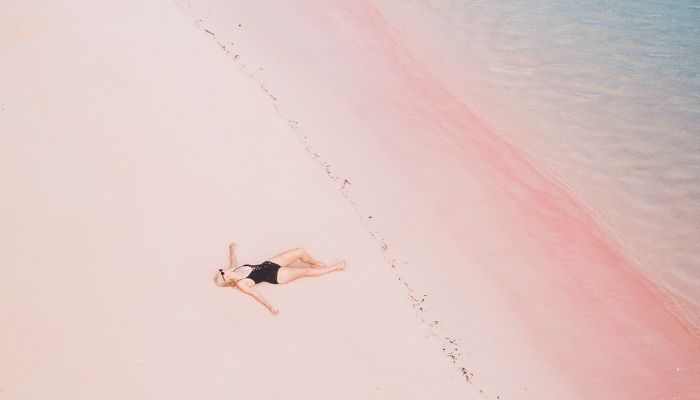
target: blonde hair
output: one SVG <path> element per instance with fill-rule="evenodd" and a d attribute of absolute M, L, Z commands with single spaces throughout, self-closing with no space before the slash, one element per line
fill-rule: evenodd
<path fill-rule="evenodd" d="M 219 270 L 217 270 L 214 275 L 213 278 L 215 284 L 220 287 L 233 287 L 237 286 L 235 282 L 236 281 L 230 281 L 226 282 L 222 276 Z"/>

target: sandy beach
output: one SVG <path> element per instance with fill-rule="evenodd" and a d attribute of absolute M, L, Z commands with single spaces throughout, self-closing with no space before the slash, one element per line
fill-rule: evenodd
<path fill-rule="evenodd" d="M 700 399 L 700 340 L 692 327 L 669 310 L 669 296 L 633 267 L 580 202 L 518 149 L 462 104 L 402 47 L 400 35 L 369 2 L 167 0 L 108 2 L 72 1 L 53 3 L 9 1 L 0 17 L 0 88 L 1 171 L 0 248 L 0 399 L 288 398 L 293 399 Z M 278 286 L 262 284 L 258 290 L 281 311 L 276 318 L 245 295 L 213 285 L 211 274 L 227 262 L 227 245 L 236 241 L 240 263 L 258 263 L 287 249 L 302 247 L 326 263 L 347 260 L 346 271 Z"/>

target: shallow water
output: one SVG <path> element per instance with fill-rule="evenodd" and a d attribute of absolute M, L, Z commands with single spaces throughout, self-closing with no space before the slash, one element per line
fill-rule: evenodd
<path fill-rule="evenodd" d="M 700 326 L 700 168 L 700 5 L 695 1 L 623 1 L 615 2 L 471 0 L 395 1 L 379 0 L 374 1 L 388 22 L 396 28 L 404 43 L 440 81 L 500 134 L 522 147 L 545 171 L 570 189 L 638 266 L 679 300 L 679 308 L 693 325 Z"/>

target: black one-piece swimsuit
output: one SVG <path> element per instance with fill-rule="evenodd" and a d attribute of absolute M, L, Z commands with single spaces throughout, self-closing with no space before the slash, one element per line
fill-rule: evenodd
<path fill-rule="evenodd" d="M 274 284 L 278 284 L 277 275 L 279 270 L 281 266 L 273 262 L 269 261 L 265 261 L 261 264 L 257 265 L 244 264 L 235 269 L 247 266 L 253 267 L 251 271 L 245 278 L 238 279 L 237 281 L 247 278 L 253 280 L 257 284 L 261 282 L 266 282 Z"/>

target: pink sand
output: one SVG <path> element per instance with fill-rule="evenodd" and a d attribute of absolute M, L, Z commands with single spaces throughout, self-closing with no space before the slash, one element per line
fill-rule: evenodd
<path fill-rule="evenodd" d="M 219 0 L 127 2 L 106 5 L 78 0 L 62 5 L 13 1 L 0 17 L 0 47 L 8 62 L 0 65 L 0 79 L 7 95 L 0 100 L 2 211 L 0 264 L 4 275 L 0 289 L 0 398 L 229 398 L 465 398 L 482 399 L 699 398 L 700 341 L 664 307 L 665 296 L 632 268 L 581 205 L 439 85 L 401 46 L 401 37 L 368 2 L 287 1 L 270 4 Z M 282 311 L 275 319 L 248 297 L 212 285 L 211 272 L 226 261 L 226 244 L 236 240 L 241 263 L 261 261 L 284 249 L 302 246 L 324 261 L 348 260 L 346 272 L 278 287 L 262 286 L 259 290 Z"/>

